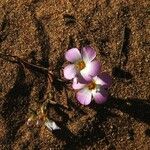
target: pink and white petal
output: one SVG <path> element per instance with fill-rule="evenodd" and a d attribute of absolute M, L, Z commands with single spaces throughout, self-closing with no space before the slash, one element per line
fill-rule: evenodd
<path fill-rule="evenodd" d="M 95 76 L 94 78 L 93 76 L 93 79 L 97 85 L 101 85 L 99 86 L 105 85 L 105 83 L 99 76 Z"/>
<path fill-rule="evenodd" d="M 85 80 L 81 74 L 82 73 L 78 73 L 77 76 L 78 83 L 79 82 L 82 84 L 87 84 L 92 80 L 89 81 Z"/>
<path fill-rule="evenodd" d="M 68 59 L 68 61 L 73 63 L 81 59 L 81 54 L 77 48 L 73 48 L 69 50 L 65 53 L 65 57 L 67 61 Z"/>
<path fill-rule="evenodd" d="M 83 56 L 82 56 L 84 61 L 86 62 L 90 62 L 91 61 L 96 57 L 96 52 L 93 48 L 89 47 L 83 47 L 82 52 L 83 52 Z"/>
<path fill-rule="evenodd" d="M 86 80 L 84 81 L 88 81 L 87 82 L 92 80 L 92 76 L 85 71 L 86 70 L 81 70 L 80 72 L 82 77 L 84 77 L 82 78 Z"/>
<path fill-rule="evenodd" d="M 91 61 L 93 62 L 88 63 L 85 68 L 86 70 L 87 68 L 87 72 L 93 77 L 99 74 L 101 69 L 101 65 L 100 62 L 96 61 Z"/>
<path fill-rule="evenodd" d="M 105 86 L 106 88 L 110 87 L 111 83 L 111 77 L 106 73 L 104 72 L 99 75 L 93 78 L 93 79 L 96 83 L 97 84 Z"/>
<path fill-rule="evenodd" d="M 84 88 L 82 89 L 76 93 L 76 97 L 79 102 L 84 105 L 86 105 L 90 104 L 92 98 L 92 94 L 91 91 L 86 88 Z"/>
<path fill-rule="evenodd" d="M 97 104 L 101 104 L 107 101 L 108 94 L 107 94 L 106 90 L 102 88 L 100 92 L 94 92 L 93 95 L 94 99 Z"/>
<path fill-rule="evenodd" d="M 65 78 L 70 80 L 74 78 L 76 76 L 77 72 L 74 64 L 69 64 L 71 65 L 67 65 L 64 69 L 63 71 L 64 75 Z"/>
<path fill-rule="evenodd" d="M 106 72 L 102 72 L 104 73 L 101 73 L 99 77 L 100 77 L 101 81 L 102 79 L 105 84 L 105 88 L 106 86 L 109 87 L 110 87 L 112 83 L 112 78 L 111 80 L 110 74 L 109 76 Z"/>
<path fill-rule="evenodd" d="M 76 76 L 73 80 L 72 88 L 76 90 L 77 89 L 81 89 L 85 87 L 85 84 L 83 84 L 79 82 L 78 83 L 78 78 Z"/>
<path fill-rule="evenodd" d="M 82 70 L 80 72 L 84 79 L 88 81 L 92 79 L 92 77 L 97 76 L 100 72 L 101 65 L 100 64 L 98 61 L 93 61 L 91 62 L 86 64 L 86 67 Z"/>

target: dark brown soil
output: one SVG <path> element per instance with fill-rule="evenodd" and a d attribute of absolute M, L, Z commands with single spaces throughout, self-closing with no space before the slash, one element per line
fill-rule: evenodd
<path fill-rule="evenodd" d="M 56 77 L 60 77 L 60 70 L 64 63 L 64 52 L 68 49 L 74 47 L 82 47 L 86 45 L 91 45 L 97 52 L 97 57 L 101 62 L 103 66 L 102 70 L 111 73 L 113 80 L 113 84 L 109 91 L 110 95 L 108 102 L 103 105 L 97 105 L 93 102 L 91 105 L 84 107 L 77 103 L 73 91 L 67 89 L 68 97 L 67 101 L 65 98 L 64 85 L 54 80 L 53 84 L 54 90 L 48 91 L 55 94 L 55 100 L 58 104 L 49 106 L 49 116 L 57 122 L 62 130 L 55 132 L 51 132 L 43 125 L 39 127 L 28 127 L 26 123 L 30 115 L 30 108 L 37 110 L 43 102 L 42 100 L 46 93 L 47 79 L 47 75 L 40 72 L 25 68 L 22 66 L 0 57 L 0 108 L 1 112 L 0 121 L 0 149 L 9 150 L 22 150 L 27 149 L 31 150 L 66 149 L 82 149 L 111 150 L 115 149 L 120 150 L 146 150 L 150 149 L 150 70 L 150 0 L 16 0 L 0 0 L 0 53 L 15 55 L 31 63 L 48 68 L 53 71 Z"/>

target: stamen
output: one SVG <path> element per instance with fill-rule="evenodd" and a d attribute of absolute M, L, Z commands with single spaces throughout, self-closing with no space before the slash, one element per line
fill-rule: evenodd
<path fill-rule="evenodd" d="M 96 88 L 96 86 L 95 82 L 92 81 L 92 82 L 88 84 L 89 91 L 90 90 L 92 90 Z"/>
<path fill-rule="evenodd" d="M 86 65 L 85 64 L 83 60 L 79 61 L 76 63 L 76 67 L 79 71 L 80 70 L 84 69 Z"/>

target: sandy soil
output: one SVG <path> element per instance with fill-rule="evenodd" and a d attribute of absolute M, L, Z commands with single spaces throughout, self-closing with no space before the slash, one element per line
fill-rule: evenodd
<path fill-rule="evenodd" d="M 101 61 L 102 65 L 102 70 L 110 73 L 113 79 L 113 84 L 109 91 L 110 96 L 108 102 L 103 105 L 97 105 L 94 103 L 85 107 L 78 104 L 72 91 L 68 89 L 64 90 L 65 84 L 53 79 L 51 90 L 46 91 L 47 83 L 47 74 L 24 67 L 7 59 L 0 57 L 0 132 L 0 149 L 9 150 L 22 150 L 27 149 L 31 150 L 66 149 L 71 149 L 122 150 L 146 150 L 150 149 L 150 79 L 150 19 L 150 4 L 149 0 L 0 0 L 0 53 L 18 56 L 24 60 L 37 65 L 45 67 L 54 72 L 56 78 L 61 76 L 60 70 L 65 63 L 64 58 L 64 52 L 68 49 L 74 47 L 80 48 L 86 45 L 91 45 L 97 52 L 97 59 Z M 49 131 L 44 125 L 31 127 L 27 126 L 27 121 L 31 114 L 30 109 L 39 110 L 43 102 L 43 98 L 50 94 L 54 94 L 54 101 L 58 103 L 48 105 L 48 113 L 49 117 L 56 121 L 61 128 L 61 130 L 54 132 Z M 68 96 L 65 95 L 66 91 Z"/>

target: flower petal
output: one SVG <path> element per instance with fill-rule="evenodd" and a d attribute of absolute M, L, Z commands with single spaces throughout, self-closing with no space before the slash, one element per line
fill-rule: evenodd
<path fill-rule="evenodd" d="M 73 84 L 72 85 L 73 89 L 81 89 L 86 85 L 84 84 L 83 84 L 79 82 L 78 83 L 78 78 L 76 76 L 73 80 Z"/>
<path fill-rule="evenodd" d="M 86 105 L 90 104 L 92 98 L 92 94 L 91 91 L 86 88 L 81 89 L 80 91 L 78 91 L 76 95 L 77 99 L 81 104 Z"/>
<path fill-rule="evenodd" d="M 99 75 L 93 78 L 93 79 L 96 83 L 98 85 L 102 85 L 106 88 L 110 87 L 111 83 L 111 77 L 106 73 L 104 72 Z"/>
<path fill-rule="evenodd" d="M 108 95 L 105 89 L 103 88 L 101 88 L 100 92 L 94 92 L 93 95 L 94 99 L 96 103 L 101 104 L 105 102 L 106 102 Z"/>
<path fill-rule="evenodd" d="M 100 79 L 105 83 L 102 85 L 105 85 L 105 87 L 110 87 L 112 82 L 111 78 L 106 72 L 102 72 L 104 73 L 101 73 L 99 77 L 100 77 Z"/>
<path fill-rule="evenodd" d="M 82 51 L 83 51 L 83 59 L 85 62 L 89 62 L 93 60 L 96 56 L 96 53 L 94 49 L 88 46 L 89 47 L 84 47 Z"/>
<path fill-rule="evenodd" d="M 66 60 L 67 60 L 73 63 L 80 59 L 81 59 L 81 55 L 78 49 L 77 48 L 73 48 L 69 50 L 65 53 L 65 56 Z"/>
<path fill-rule="evenodd" d="M 100 72 L 100 68 L 101 66 L 99 62 L 97 61 L 93 61 L 91 62 L 86 64 L 86 67 L 82 70 L 80 72 L 84 79 L 88 81 L 90 81 L 92 78 L 93 77 L 99 74 Z"/>
<path fill-rule="evenodd" d="M 58 127 L 56 123 L 54 121 L 47 119 L 46 119 L 45 123 L 45 127 L 46 125 L 48 129 L 53 130 L 59 130 L 61 128 L 59 127 Z"/>
<path fill-rule="evenodd" d="M 69 64 L 71 65 L 66 66 L 63 71 L 64 75 L 65 78 L 70 80 L 74 78 L 77 72 L 75 68 L 75 65 L 73 64 Z"/>

